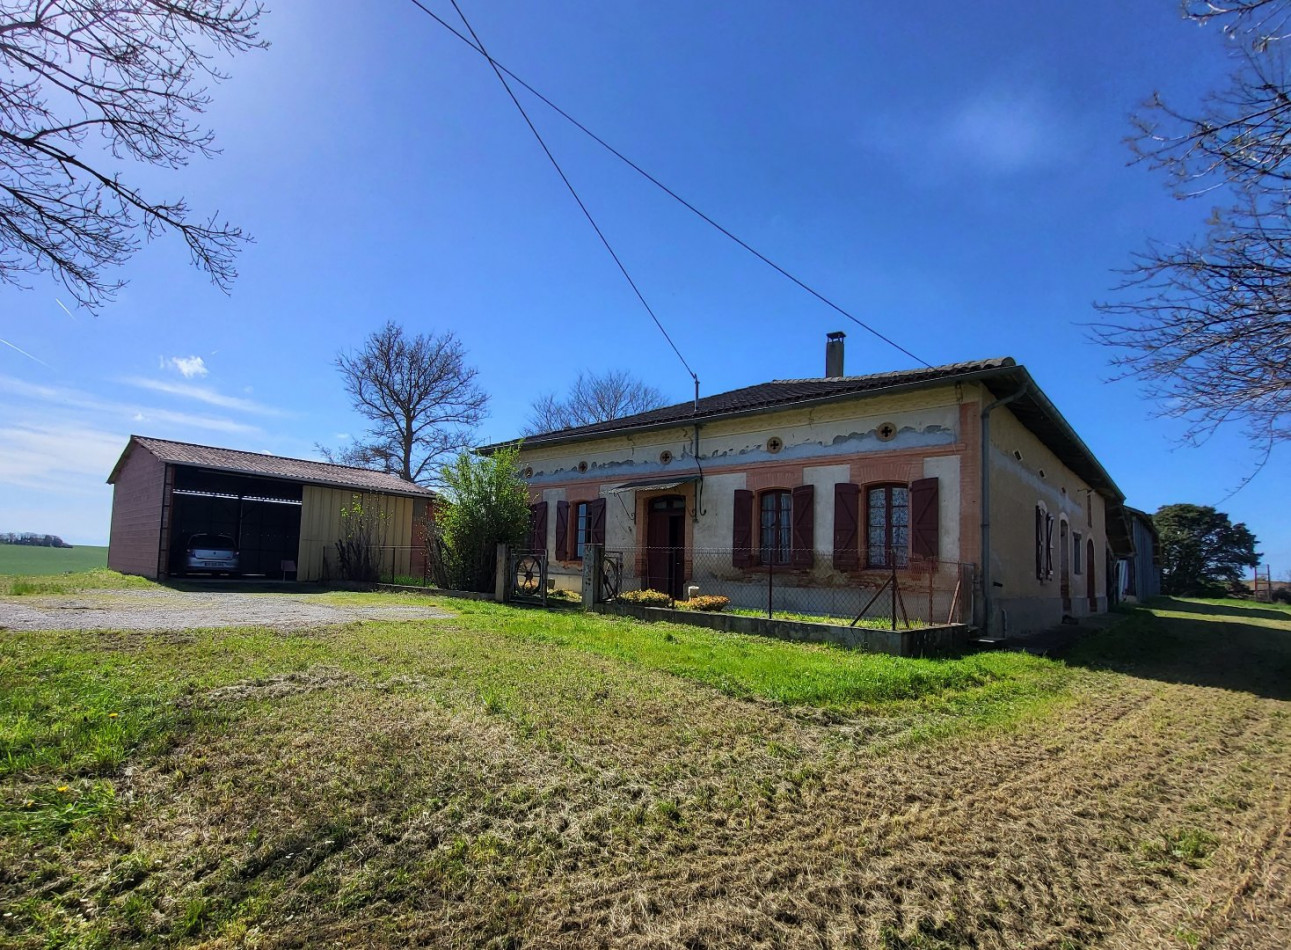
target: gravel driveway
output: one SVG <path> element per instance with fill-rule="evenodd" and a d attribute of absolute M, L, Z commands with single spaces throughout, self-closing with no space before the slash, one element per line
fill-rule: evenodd
<path fill-rule="evenodd" d="M 339 624 L 360 620 L 402 620 L 452 617 L 452 612 L 432 606 L 386 605 L 375 603 L 332 603 L 328 594 L 258 593 L 208 591 L 192 592 L 160 588 L 143 590 L 90 591 L 64 595 L 0 598 L 0 630 L 23 631 L 62 629 L 105 630 L 170 630 L 253 626 L 289 629 Z"/>

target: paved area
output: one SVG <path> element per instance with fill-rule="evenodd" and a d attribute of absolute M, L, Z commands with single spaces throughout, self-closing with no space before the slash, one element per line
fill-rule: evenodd
<path fill-rule="evenodd" d="M 274 592 L 252 593 L 225 591 L 186 591 L 158 588 L 143 590 L 104 591 L 62 595 L 0 598 L 0 630 L 24 631 L 60 629 L 106 630 L 169 630 L 261 626 L 281 629 L 323 626 L 366 620 L 400 620 L 451 617 L 451 612 L 434 606 L 388 605 L 337 602 L 326 594 L 301 594 Z"/>

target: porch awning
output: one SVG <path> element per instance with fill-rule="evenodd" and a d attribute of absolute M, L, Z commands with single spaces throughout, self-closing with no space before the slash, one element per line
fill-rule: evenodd
<path fill-rule="evenodd" d="M 698 481 L 701 477 L 698 473 L 685 475 L 662 478 L 658 477 L 629 481 L 609 489 L 609 494 L 616 494 L 639 490 L 644 491 L 663 490 L 677 487 Z"/>

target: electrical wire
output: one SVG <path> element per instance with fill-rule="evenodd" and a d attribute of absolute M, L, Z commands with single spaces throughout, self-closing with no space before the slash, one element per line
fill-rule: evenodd
<path fill-rule="evenodd" d="M 409 0 L 412 4 L 437 22 L 478 54 L 486 58 L 510 93 L 511 89 L 500 73 L 505 74 L 613 155 L 712 227 L 805 291 L 844 317 L 923 366 L 931 368 L 931 364 L 845 309 L 772 260 L 688 201 L 603 139 L 511 70 L 491 57 L 478 42 L 464 35 L 418 0 Z M 467 29 L 475 36 L 467 22 Z M 456 10 L 456 0 L 451 0 Z"/>
<path fill-rule="evenodd" d="M 491 57 L 455 0 L 451 3 L 474 40 L 474 46 L 488 61 L 494 72 L 569 191 L 641 303 L 698 388 L 699 379 L 645 298 L 641 291 L 560 165 L 515 94 L 499 66 Z M 412 0 L 420 7 L 418 0 Z"/>

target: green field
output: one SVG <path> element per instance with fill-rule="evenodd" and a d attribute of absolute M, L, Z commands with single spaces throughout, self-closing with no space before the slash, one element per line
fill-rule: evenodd
<path fill-rule="evenodd" d="M 69 549 L 38 547 L 22 545 L 0 544 L 0 575 L 47 575 L 94 570 L 107 567 L 107 546 L 79 546 Z"/>

